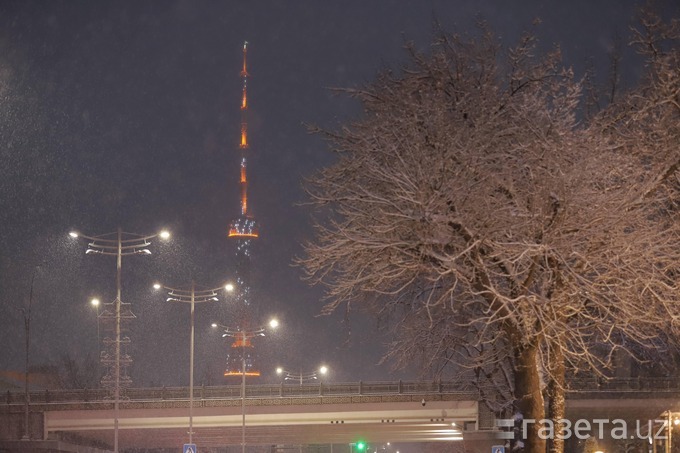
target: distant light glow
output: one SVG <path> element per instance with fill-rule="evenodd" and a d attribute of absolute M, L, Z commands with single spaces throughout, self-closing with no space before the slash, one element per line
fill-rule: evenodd
<path fill-rule="evenodd" d="M 270 319 L 269 326 L 272 328 L 277 328 L 279 325 L 279 321 L 276 319 L 272 319 L 271 321 Z"/>
<path fill-rule="evenodd" d="M 242 218 L 236 220 L 231 223 L 228 233 L 228 237 L 248 237 L 257 238 L 259 235 L 257 224 L 254 220 L 247 218 L 242 217 Z"/>
<path fill-rule="evenodd" d="M 248 147 L 247 138 L 247 126 L 244 122 L 241 126 L 241 140 L 240 147 L 242 148 L 246 148 Z"/>
<path fill-rule="evenodd" d="M 246 373 L 244 373 L 241 371 L 233 370 L 235 371 L 225 371 L 224 375 L 225 377 L 232 376 L 242 376 L 245 374 L 245 376 L 257 377 L 261 376 L 259 371 L 246 371 Z"/>
<path fill-rule="evenodd" d="M 231 283 L 227 283 L 225 286 L 225 290 L 228 292 L 233 292 L 235 288 L 233 284 Z"/>
<path fill-rule="evenodd" d="M 249 234 L 239 233 L 238 231 L 234 230 L 230 230 L 228 234 L 229 237 L 243 237 L 258 238 L 259 236 L 257 233 L 253 233 Z"/>
<path fill-rule="evenodd" d="M 90 300 L 91 304 L 91 305 L 96 307 L 100 305 L 100 300 L 98 298 L 94 298 Z"/>
<path fill-rule="evenodd" d="M 161 288 L 161 284 L 159 283 L 154 283 L 153 286 L 154 289 L 157 290 Z"/>
<path fill-rule="evenodd" d="M 71 232 L 69 232 L 69 236 L 73 238 L 78 238 L 79 236 L 79 234 L 77 232 L 73 231 Z"/>
<path fill-rule="evenodd" d="M 239 331 L 240 333 L 239 335 L 234 337 L 234 341 L 231 345 L 232 348 L 251 348 L 252 344 L 250 338 L 246 337 L 246 338 L 242 337 L 247 333 L 244 331 Z"/>
<path fill-rule="evenodd" d="M 170 234 L 169 231 L 165 230 L 163 230 L 159 233 L 159 237 L 162 239 L 166 240 L 170 238 Z"/>
<path fill-rule="evenodd" d="M 279 375 L 281 375 L 283 372 L 284 371 L 283 368 L 279 367 L 276 368 L 276 373 Z"/>
<path fill-rule="evenodd" d="M 319 369 L 319 373 L 323 375 L 327 374 L 328 370 L 328 367 L 324 366 L 321 366 Z"/>

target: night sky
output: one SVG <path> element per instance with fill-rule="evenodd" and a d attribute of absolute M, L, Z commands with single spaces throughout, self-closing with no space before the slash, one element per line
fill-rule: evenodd
<path fill-rule="evenodd" d="M 591 60 L 603 83 L 609 65 L 607 56 L 617 35 L 625 45 L 638 2 L 628 0 L 520 1 L 177 1 L 0 1 L 0 370 L 24 370 L 24 328 L 20 308 L 27 304 L 33 274 L 31 364 L 58 364 L 64 354 L 79 360 L 97 356 L 97 321 L 89 300 L 93 295 L 110 302 L 115 297 L 115 258 L 85 255 L 86 243 L 67 237 L 73 228 L 94 236 L 122 229 L 147 235 L 167 226 L 174 238 L 167 245 L 154 241 L 151 256 L 131 256 L 123 259 L 123 302 L 130 302 L 137 317 L 131 327 L 134 385 L 187 385 L 189 306 L 168 303 L 150 288 L 154 279 L 173 286 L 188 286 L 193 278 L 202 286 L 218 286 L 234 274 L 233 243 L 226 239 L 226 227 L 239 213 L 238 162 L 242 41 L 249 41 L 250 206 L 262 229 L 255 247 L 254 304 L 261 319 L 277 314 L 283 325 L 278 333 L 258 341 L 264 382 L 276 382 L 275 365 L 308 372 L 324 361 L 330 368 L 332 381 L 392 379 L 415 376 L 414 370 L 392 373 L 387 365 L 377 366 L 385 339 L 374 320 L 361 313 L 316 317 L 323 305 L 321 288 L 309 288 L 292 262 L 311 233 L 311 211 L 304 204 L 303 180 L 334 159 L 320 137 L 308 134 L 308 124 L 332 128 L 360 115 L 360 106 L 330 88 L 361 86 L 371 81 L 379 70 L 405 62 L 404 42 L 414 41 L 418 49 L 427 50 L 435 20 L 447 31 L 472 32 L 477 19 L 485 19 L 509 46 L 540 17 L 536 30 L 543 47 L 561 44 L 565 61 L 581 76 Z M 196 383 L 220 383 L 227 343 L 208 326 L 213 319 L 231 325 L 228 297 L 216 306 L 197 306 Z M 621 81 L 624 86 L 635 83 L 634 55 L 624 46 Z M 657 1 L 666 17 L 678 17 L 678 0 Z"/>

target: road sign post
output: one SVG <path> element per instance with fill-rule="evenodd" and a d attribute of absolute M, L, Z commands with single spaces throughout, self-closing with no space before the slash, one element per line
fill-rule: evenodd
<path fill-rule="evenodd" d="M 183 449 L 183 453 L 197 453 L 197 451 L 196 444 L 184 444 Z"/>
<path fill-rule="evenodd" d="M 505 446 L 492 446 L 491 451 L 491 453 L 505 453 Z"/>

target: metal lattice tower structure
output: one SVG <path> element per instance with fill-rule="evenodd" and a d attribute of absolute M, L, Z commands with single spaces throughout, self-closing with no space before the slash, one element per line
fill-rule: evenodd
<path fill-rule="evenodd" d="M 100 382 L 103 387 L 113 391 L 118 387 L 122 391 L 132 386 L 132 380 L 129 373 L 129 368 L 132 363 L 132 358 L 128 351 L 131 341 L 128 335 L 130 321 L 136 318 L 131 309 L 131 304 L 117 300 L 103 304 L 103 310 L 99 315 L 105 334 L 103 341 L 104 348 L 100 353 L 100 361 L 105 370 Z M 117 305 L 119 314 L 117 317 Z M 118 364 L 116 359 L 118 356 Z"/>
<path fill-rule="evenodd" d="M 241 73 L 242 83 L 240 141 L 239 147 L 240 153 L 240 216 L 231 222 L 228 232 L 228 237 L 236 243 L 236 275 L 235 296 L 237 303 L 237 317 L 240 329 L 245 330 L 249 329 L 251 310 L 251 264 L 252 242 L 260 236 L 257 223 L 249 211 L 248 200 L 248 188 L 247 169 L 249 150 L 247 117 L 248 109 L 248 103 L 247 88 L 249 75 L 247 69 L 247 49 L 248 43 L 244 41 L 243 50 L 243 65 Z M 227 358 L 227 366 L 224 376 L 241 376 L 244 374 L 241 357 L 245 357 L 245 376 L 259 376 L 260 372 L 255 365 L 254 347 L 251 342 L 251 338 L 236 336 Z"/>

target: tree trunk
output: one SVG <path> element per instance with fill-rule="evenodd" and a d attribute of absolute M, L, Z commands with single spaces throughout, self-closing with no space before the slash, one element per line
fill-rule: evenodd
<path fill-rule="evenodd" d="M 516 413 L 520 414 L 522 418 L 519 432 L 515 437 L 515 447 L 524 453 L 546 453 L 546 441 L 539 436 L 540 420 L 545 418 L 544 400 L 542 395 L 537 363 L 537 346 L 533 344 L 519 344 L 514 348 L 515 352 L 515 403 Z"/>
<path fill-rule="evenodd" d="M 554 438 L 548 442 L 548 449 L 549 453 L 564 453 L 564 439 L 559 435 L 564 425 L 557 421 L 565 419 L 565 370 L 564 359 L 560 345 L 553 345 L 551 358 L 553 362 L 552 364 L 552 378 L 548 385 L 548 418 L 554 422 L 555 432 Z"/>

